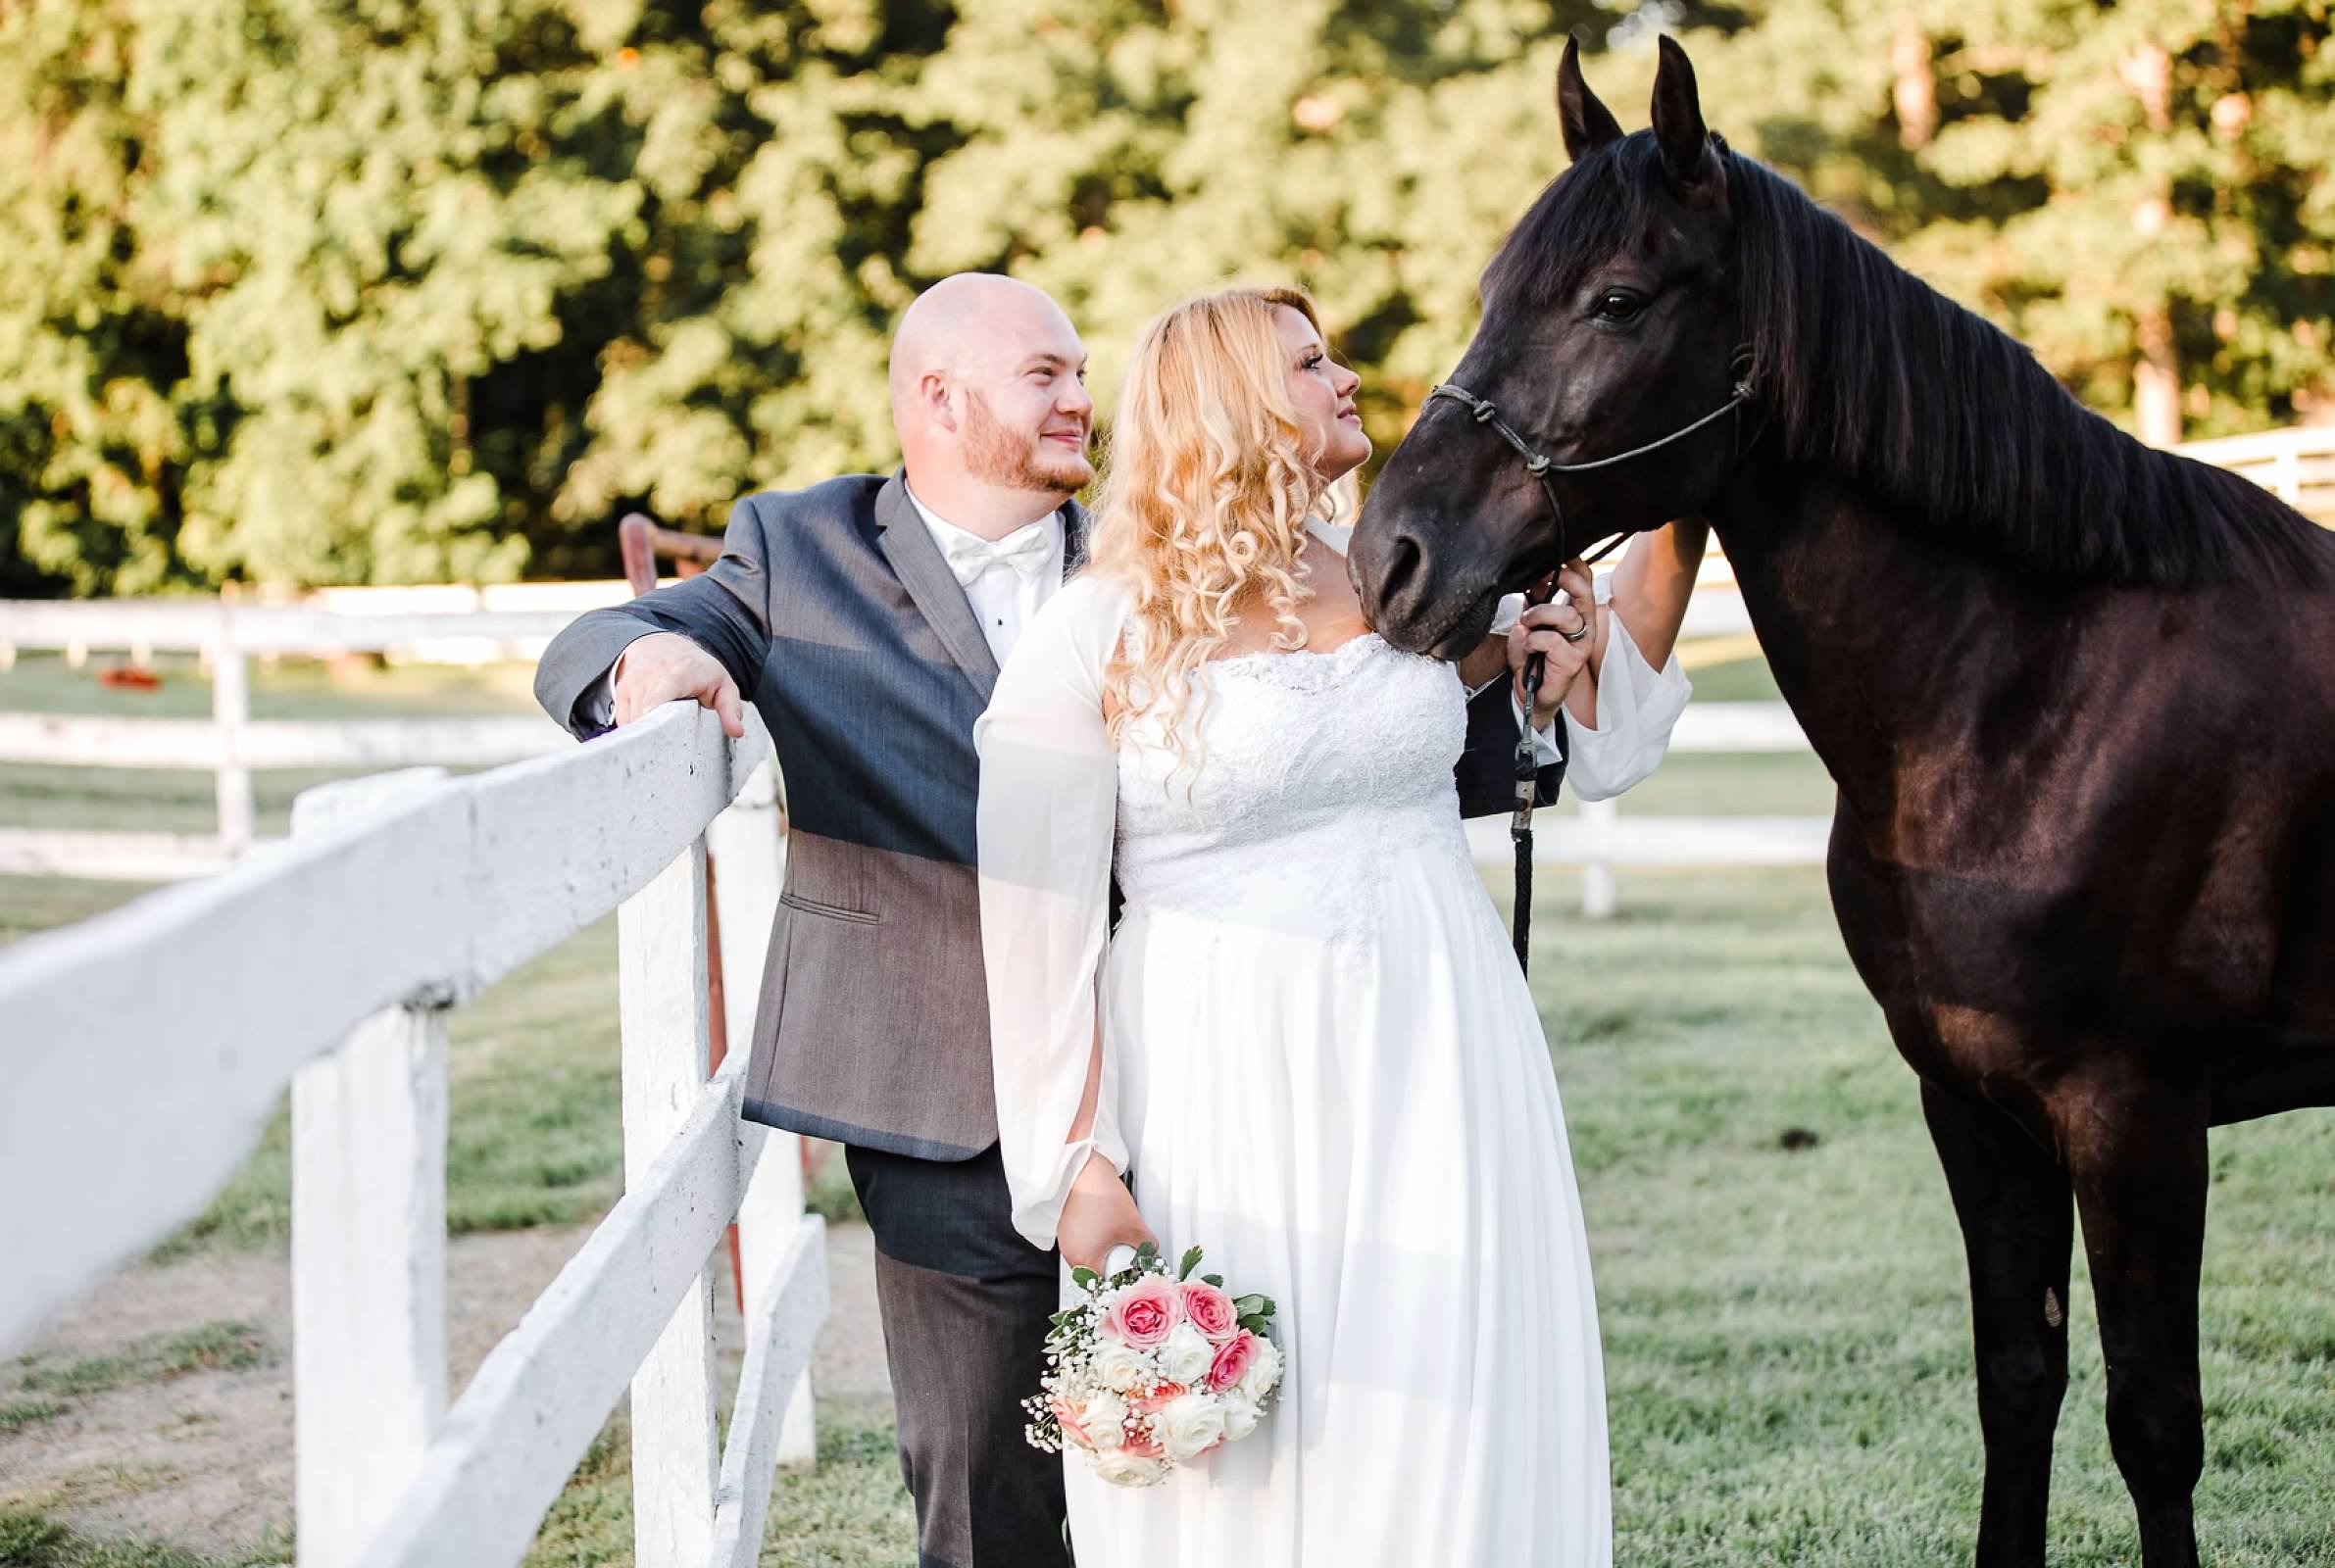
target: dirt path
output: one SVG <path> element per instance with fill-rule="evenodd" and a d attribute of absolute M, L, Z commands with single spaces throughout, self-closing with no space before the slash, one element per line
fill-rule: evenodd
<path fill-rule="evenodd" d="M 288 1527 L 293 1507 L 288 1264 L 279 1256 L 209 1255 L 131 1269 L 103 1287 L 0 1368 L 0 1503 L 38 1507 L 60 1522 L 95 1536 L 136 1535 L 210 1553 L 241 1551 Z M 452 1241 L 449 1256 L 449 1359 L 456 1392 L 590 1232 L 587 1227 L 466 1236 Z M 828 1251 L 833 1307 L 817 1348 L 814 1378 L 822 1408 L 859 1419 L 888 1411 L 890 1392 L 874 1299 L 870 1245 L 865 1225 L 830 1226 Z M 737 1374 L 739 1327 L 725 1255 L 717 1292 L 718 1331 L 729 1376 Z"/>

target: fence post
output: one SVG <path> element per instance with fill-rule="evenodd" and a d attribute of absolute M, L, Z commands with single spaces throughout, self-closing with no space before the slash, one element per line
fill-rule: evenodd
<path fill-rule="evenodd" d="M 1618 815 L 1617 801 L 1606 800 L 1580 803 L 1580 815 L 1584 826 L 1585 848 L 1582 875 L 1582 910 L 1585 917 L 1601 919 L 1614 915 L 1617 905 L 1617 887 L 1611 853 L 1611 836 Z"/>
<path fill-rule="evenodd" d="M 757 766 L 734 803 L 709 827 L 708 844 L 721 870 L 717 884 L 728 1046 L 732 1052 L 748 1052 L 780 885 L 782 851 L 772 764 L 767 760 Z M 770 1128 L 738 1215 L 746 1320 L 756 1322 L 758 1304 L 773 1284 L 771 1272 L 793 1244 L 805 1209 L 799 1137 Z M 816 1435 L 811 1373 L 807 1370 L 797 1382 L 781 1427 L 776 1457 L 781 1464 L 808 1465 L 815 1458 Z"/>
<path fill-rule="evenodd" d="M 705 839 L 701 836 L 644 889 L 619 906 L 619 957 L 624 1155 L 627 1185 L 638 1183 L 696 1106 L 707 1083 L 710 1048 L 707 983 Z M 702 1568 L 711 1558 L 719 1459 L 711 1271 L 696 1274 L 630 1386 L 636 1568 Z"/>
<path fill-rule="evenodd" d="M 291 1239 L 297 1558 L 303 1568 L 338 1568 L 354 1560 L 417 1469 L 445 1413 L 448 1389 L 445 1326 L 447 1072 L 445 1009 L 425 1003 L 391 1008 L 356 1027 L 342 1047 L 299 1069 L 291 1084 Z M 442 768 L 420 768 L 306 790 L 295 803 L 292 831 L 302 835 L 380 812 L 441 785 Z"/>
<path fill-rule="evenodd" d="M 2299 509 L 2302 502 L 2302 472 L 2300 439 L 2298 432 L 2288 432 L 2287 437 L 2279 447 L 2272 461 L 2272 489 L 2287 505 Z"/>
<path fill-rule="evenodd" d="M 219 639 L 212 672 L 214 719 L 221 746 L 216 780 L 220 840 L 228 858 L 240 856 L 250 846 L 255 829 L 251 773 L 243 760 L 243 730 L 250 717 L 247 658 L 235 640 L 233 610 L 224 600 L 221 605 Z"/>

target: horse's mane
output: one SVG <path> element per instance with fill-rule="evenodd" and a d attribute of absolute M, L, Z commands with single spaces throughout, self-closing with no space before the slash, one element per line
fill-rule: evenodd
<path fill-rule="evenodd" d="M 1736 239 L 1733 264 L 1754 363 L 1755 399 L 1770 416 L 1789 459 L 1844 473 L 1896 510 L 1945 531 L 1979 536 L 2014 564 L 2054 576 L 2171 587 L 2260 571 L 2317 582 L 2335 575 L 2335 537 L 2242 476 L 2146 446 L 2081 405 L 2015 340 L 1914 277 L 1782 177 L 1747 156 L 1723 154 Z M 1661 156 L 1650 132 L 1639 132 L 1589 155 L 1543 193 L 1485 274 L 1487 301 L 1518 289 L 1517 302 L 1544 310 L 1572 295 L 1590 266 L 1638 240 L 1656 217 Z"/>

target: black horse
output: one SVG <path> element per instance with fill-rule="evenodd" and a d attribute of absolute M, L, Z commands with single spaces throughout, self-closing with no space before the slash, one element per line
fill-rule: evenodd
<path fill-rule="evenodd" d="M 1648 131 L 1625 136 L 1565 53 L 1557 91 L 1570 169 L 1537 199 L 1482 276 L 1482 325 L 1453 376 L 1392 457 L 1361 515 L 1351 566 L 1373 624 L 1398 647 L 1457 654 L 1482 636 L 1494 603 L 1598 534 L 1707 514 L 1723 542 L 1776 679 L 1839 789 L 1828 874 L 1847 948 L 1913 1069 L 1967 1245 L 1986 1468 L 1977 1555 L 1981 1565 L 2042 1564 L 2052 1434 L 2065 1386 L 2072 1197 L 2098 1299 L 2112 1449 L 2135 1501 L 2147 1568 L 2195 1564 L 2192 1495 L 2204 1455 L 2197 1335 L 2210 1126 L 2335 1100 L 2335 539 L 2248 481 L 2133 441 L 2074 402 L 2018 344 L 1912 277 L 1774 173 L 1707 133 L 1688 58 L 1665 38 Z"/>

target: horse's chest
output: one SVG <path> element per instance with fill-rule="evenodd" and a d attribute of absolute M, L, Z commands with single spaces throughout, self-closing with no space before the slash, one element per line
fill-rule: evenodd
<path fill-rule="evenodd" d="M 2087 1029 L 2126 1012 L 2132 1000 L 2118 988 L 2114 934 L 2106 927 L 2097 890 L 2059 879 L 1913 866 L 1875 855 L 1837 825 L 1830 869 L 1835 907 L 1850 956 L 1886 1016 L 1899 1051 L 1916 1071 L 1935 1081 L 1981 1084 L 2046 1072 L 2060 1048 Z"/>

